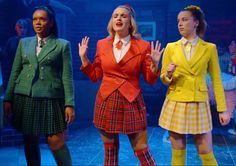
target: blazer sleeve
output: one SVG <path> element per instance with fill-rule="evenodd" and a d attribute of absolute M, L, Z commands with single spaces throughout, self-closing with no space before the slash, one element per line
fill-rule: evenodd
<path fill-rule="evenodd" d="M 164 84 L 169 85 L 171 83 L 172 79 L 168 79 L 168 77 L 166 77 L 166 73 L 167 67 L 171 62 L 170 56 L 171 54 L 171 46 L 172 45 L 168 44 L 167 45 L 164 52 L 162 62 L 161 77 L 160 75 L 161 80 Z"/>
<path fill-rule="evenodd" d="M 209 62 L 208 66 L 208 70 L 210 74 L 212 82 L 215 95 L 216 99 L 217 107 L 217 111 L 219 112 L 223 112 L 227 110 L 223 86 L 222 83 L 221 73 L 218 60 L 218 55 L 216 47 L 214 44 L 211 44 L 209 47 L 211 53 Z"/>
<path fill-rule="evenodd" d="M 23 67 L 22 64 L 22 44 L 23 46 L 22 41 L 21 39 L 20 41 L 17 48 L 16 55 L 14 59 L 14 60 L 10 76 L 8 84 L 4 98 L 4 101 L 12 101 L 14 93 L 15 83 Z"/>
<path fill-rule="evenodd" d="M 80 68 L 82 72 L 88 76 L 91 81 L 96 82 L 101 79 L 103 75 L 103 71 L 101 65 L 100 53 L 100 49 L 101 45 L 99 41 L 98 41 L 96 50 L 95 59 L 94 57 L 94 61 L 93 65 L 90 61 L 86 66 L 81 66 L 81 68 Z"/>
<path fill-rule="evenodd" d="M 66 42 L 65 46 L 64 46 L 62 54 L 63 59 L 63 63 L 62 80 L 64 89 L 65 97 L 65 105 L 68 106 L 74 106 L 74 94 L 73 81 L 72 64 L 72 57 L 70 43 L 68 42 Z"/>

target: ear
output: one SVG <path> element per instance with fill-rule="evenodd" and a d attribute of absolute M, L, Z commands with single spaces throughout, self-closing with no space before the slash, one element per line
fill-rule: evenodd
<path fill-rule="evenodd" d="M 197 20 L 196 19 L 194 27 L 197 28 L 199 24 L 199 21 Z"/>

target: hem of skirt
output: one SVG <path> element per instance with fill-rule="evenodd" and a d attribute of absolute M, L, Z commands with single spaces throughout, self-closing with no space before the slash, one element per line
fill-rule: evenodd
<path fill-rule="evenodd" d="M 147 130 L 147 127 L 139 130 L 131 131 L 122 131 L 120 130 L 116 131 L 112 131 L 108 130 L 105 128 L 96 126 L 95 124 L 94 127 L 98 129 L 103 130 L 108 133 L 117 134 L 130 134 L 139 133 L 143 131 Z"/>
<path fill-rule="evenodd" d="M 13 128 L 17 130 L 17 131 L 22 133 L 24 135 L 28 135 L 41 136 L 39 135 L 50 136 L 55 135 L 61 133 L 62 133 L 68 129 L 66 128 L 63 130 L 61 130 L 49 133 L 44 132 L 40 132 L 36 133 L 23 131 L 22 129 L 17 128 L 13 126 Z"/>
<path fill-rule="evenodd" d="M 212 128 L 209 129 L 209 130 L 198 132 L 193 132 L 189 131 L 191 132 L 186 131 L 184 132 L 185 131 L 180 132 L 182 131 L 177 131 L 173 129 L 169 128 L 165 126 L 162 126 L 160 123 L 159 125 L 160 127 L 169 131 L 170 131 L 180 134 L 194 134 L 192 135 L 196 134 L 200 134 L 209 133 L 207 132 L 212 131 Z"/>

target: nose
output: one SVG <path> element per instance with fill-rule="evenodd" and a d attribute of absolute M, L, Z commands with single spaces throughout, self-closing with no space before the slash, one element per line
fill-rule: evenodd
<path fill-rule="evenodd" d="M 119 14 L 117 17 L 118 20 L 121 20 L 121 16 Z"/>
<path fill-rule="evenodd" d="M 35 22 L 36 24 L 40 24 L 40 19 L 36 19 Z"/>
<path fill-rule="evenodd" d="M 179 28 L 180 26 L 181 28 L 182 24 L 179 20 L 178 25 Z"/>

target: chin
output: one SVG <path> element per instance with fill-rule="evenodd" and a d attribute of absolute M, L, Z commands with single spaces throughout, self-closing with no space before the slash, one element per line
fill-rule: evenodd
<path fill-rule="evenodd" d="M 180 35 L 184 37 L 186 37 L 186 34 L 182 32 L 182 34 L 180 31 Z"/>

